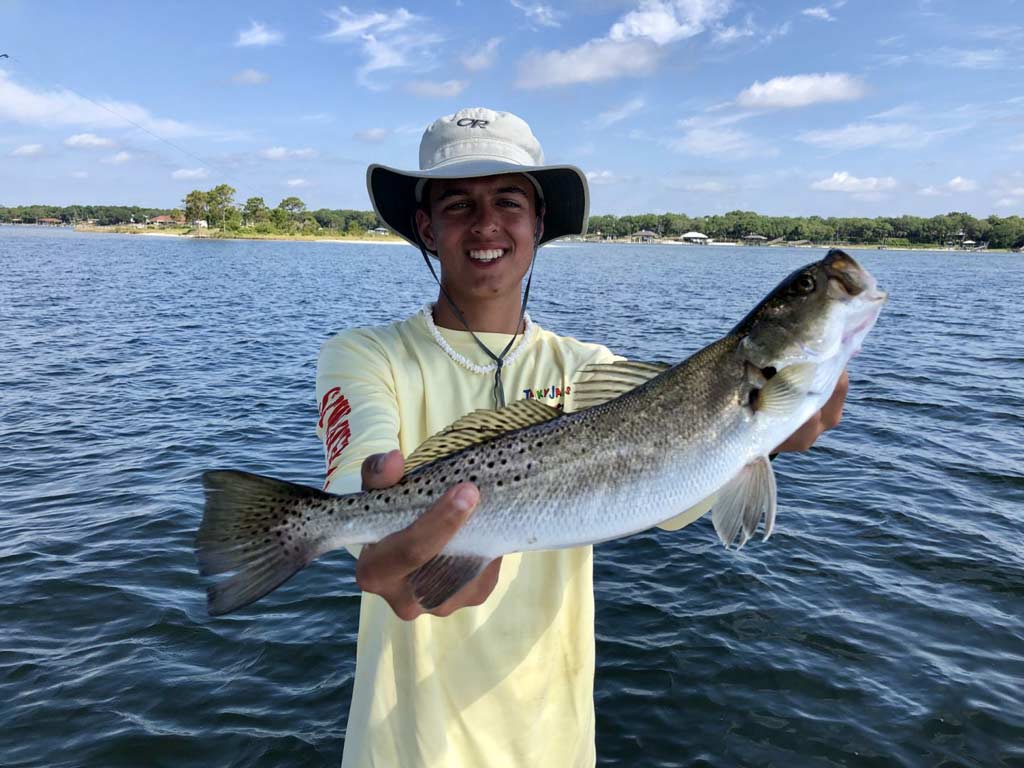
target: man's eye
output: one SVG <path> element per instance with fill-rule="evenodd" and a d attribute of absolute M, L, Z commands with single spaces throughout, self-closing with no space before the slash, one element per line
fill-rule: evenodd
<path fill-rule="evenodd" d="M 518 208 L 522 207 L 521 202 L 511 199 L 499 200 L 499 205 L 506 207 L 511 207 Z"/>

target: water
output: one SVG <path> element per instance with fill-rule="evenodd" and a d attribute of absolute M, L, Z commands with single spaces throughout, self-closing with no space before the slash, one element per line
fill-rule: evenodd
<path fill-rule="evenodd" d="M 1 227 L 0 249 L 0 764 L 7 766 L 333 766 L 340 760 L 351 689 L 358 604 L 351 559 L 342 553 L 317 564 L 252 609 L 213 621 L 207 616 L 190 544 L 201 513 L 200 471 L 217 466 L 245 468 L 319 486 L 323 472 L 313 388 L 318 347 L 333 331 L 408 315 L 430 296 L 432 281 L 415 252 L 403 246 L 158 239 Z M 779 458 L 780 513 L 773 540 L 727 554 L 705 519 L 679 533 L 654 532 L 598 547 L 596 560 L 598 752 L 601 766 L 1024 766 L 1024 346 L 1021 341 L 1024 262 L 1019 255 L 871 252 L 859 254 L 892 296 L 863 354 L 853 362 L 845 422 L 807 454 Z M 811 250 L 565 245 L 543 250 L 531 298 L 533 319 L 559 332 L 601 342 L 636 359 L 680 359 L 723 333 L 787 271 L 820 255 Z"/>

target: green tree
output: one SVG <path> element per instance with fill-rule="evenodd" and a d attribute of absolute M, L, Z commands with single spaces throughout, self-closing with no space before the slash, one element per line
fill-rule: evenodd
<path fill-rule="evenodd" d="M 295 196 L 291 196 L 284 199 L 279 203 L 278 208 L 284 210 L 290 217 L 297 218 L 306 211 L 306 206 L 302 200 Z"/>
<path fill-rule="evenodd" d="M 211 226 L 224 226 L 227 214 L 229 210 L 233 205 L 234 196 L 237 192 L 234 188 L 226 184 L 220 184 L 207 193 L 207 205 L 209 216 L 209 222 Z"/>
<path fill-rule="evenodd" d="M 262 197 L 250 197 L 246 202 L 242 210 L 242 215 L 244 223 L 251 226 L 260 223 L 269 219 L 269 210 Z"/>
<path fill-rule="evenodd" d="M 206 192 L 199 190 L 193 190 L 184 197 L 183 201 L 186 221 L 190 223 L 197 220 L 203 220 L 208 218 L 208 201 Z"/>

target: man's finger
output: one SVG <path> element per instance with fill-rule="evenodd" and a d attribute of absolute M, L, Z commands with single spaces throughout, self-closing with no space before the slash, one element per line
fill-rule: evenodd
<path fill-rule="evenodd" d="M 404 458 L 399 450 L 393 450 L 389 452 L 371 455 L 363 462 L 361 471 L 363 490 L 378 489 L 392 486 L 400 480 L 404 473 Z"/>
<path fill-rule="evenodd" d="M 468 518 L 479 500 L 479 491 L 473 483 L 460 483 L 450 489 L 418 519 L 408 527 L 384 538 L 374 546 L 372 554 L 363 565 L 363 576 L 373 582 L 381 574 L 392 578 L 397 574 L 404 576 L 427 562 L 443 548 Z"/>

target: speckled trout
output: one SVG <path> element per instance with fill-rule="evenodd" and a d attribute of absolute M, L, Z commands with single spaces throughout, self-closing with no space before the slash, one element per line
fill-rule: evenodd
<path fill-rule="evenodd" d="M 201 574 L 235 573 L 208 589 L 208 609 L 213 616 L 230 612 L 259 599 L 323 554 L 345 546 L 374 542 L 409 525 L 451 486 L 465 480 L 478 485 L 481 499 L 474 513 L 439 555 L 408 576 L 416 597 L 426 609 L 436 607 L 476 576 L 491 560 L 506 553 L 574 547 L 626 536 L 675 518 L 687 523 L 711 509 L 714 528 L 724 545 L 743 546 L 761 525 L 764 540 L 772 533 L 776 515 L 776 487 L 769 454 L 826 403 L 849 359 L 859 350 L 887 298 L 872 276 L 843 251 L 833 249 L 821 260 L 793 272 L 726 335 L 677 365 L 629 362 L 589 366 L 573 386 L 574 410 L 567 414 L 536 400 L 521 400 L 501 410 L 472 412 L 425 442 L 406 459 L 406 475 L 393 487 L 341 496 L 275 479 L 234 471 L 205 472 L 206 505 L 196 544 Z"/>

